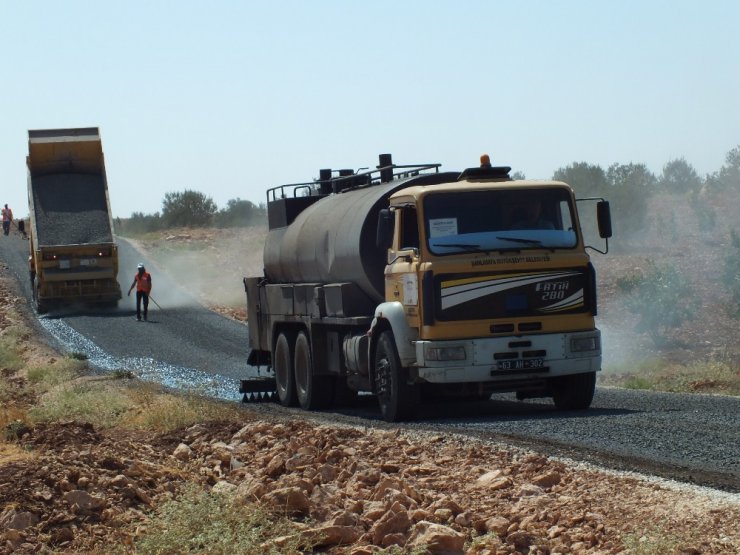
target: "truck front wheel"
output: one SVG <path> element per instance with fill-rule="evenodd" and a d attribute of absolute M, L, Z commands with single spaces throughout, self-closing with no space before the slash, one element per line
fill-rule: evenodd
<path fill-rule="evenodd" d="M 303 410 L 314 410 L 327 407 L 330 403 L 333 395 L 333 384 L 330 376 L 315 376 L 312 360 L 310 342 L 307 334 L 302 330 L 297 336 L 295 344 L 294 365 L 294 375 L 298 402 Z"/>
<path fill-rule="evenodd" d="M 293 350 L 294 338 L 294 334 L 288 331 L 280 332 L 275 345 L 273 366 L 276 380 L 276 387 L 280 403 L 285 407 L 296 406 L 298 402 L 294 374 L 294 354 Z"/>
<path fill-rule="evenodd" d="M 376 388 L 377 395 L 383 419 L 389 422 L 396 422 L 413 418 L 416 414 L 417 407 L 419 403 L 419 388 L 409 383 L 408 374 L 408 369 L 401 366 L 392 332 L 388 330 L 382 332 L 378 340 L 374 360 L 374 365 Z"/>
<path fill-rule="evenodd" d="M 590 407 L 595 391 L 596 375 L 595 371 L 587 373 L 570 375 L 554 378 L 552 386 L 553 388 L 553 400 L 557 409 L 562 410 L 583 410 Z"/>

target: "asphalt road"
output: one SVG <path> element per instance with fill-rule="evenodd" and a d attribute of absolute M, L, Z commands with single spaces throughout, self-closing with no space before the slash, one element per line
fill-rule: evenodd
<path fill-rule="evenodd" d="M 494 396 L 493 401 L 471 404 L 454 403 L 423 407 L 420 419 L 403 427 L 458 433 L 535 448 L 539 451 L 592 462 L 623 470 L 632 470 L 740 493 L 740 397 L 671 394 L 598 387 L 591 410 L 583 412 L 559 412 L 549 400 L 514 401 L 513 396 Z M 223 398 L 237 399 L 238 379 L 256 372 L 246 365 L 247 347 L 247 326 L 210 312 L 187 295 L 151 261 L 145 259 L 128 243 L 119 239 L 121 268 L 119 279 L 125 296 L 139 261 L 143 261 L 151 271 L 154 285 L 152 295 L 162 307 L 150 306 L 150 323 L 135 322 L 133 298 L 124 297 L 117 311 L 74 310 L 38 318 L 40 327 L 69 351 L 83 351 L 97 367 L 134 369 L 142 377 L 178 387 L 196 388 Z M 297 415 L 318 420 L 384 427 L 374 397 L 362 396 L 358 407 L 308 415 L 270 403 L 254 404 L 255 409 L 278 416 Z M 26 262 L 27 242 L 13 235 L 0 238 L 0 257 L 17 277 L 26 296 L 30 299 Z"/>
<path fill-rule="evenodd" d="M 66 351 L 85 353 L 94 365 L 107 369 L 126 368 L 144 377 L 172 385 L 200 389 L 224 398 L 238 399 L 238 380 L 255 371 L 246 364 L 248 352 L 247 326 L 206 309 L 156 266 L 156 261 L 148 260 L 125 240 L 118 238 L 119 252 L 119 281 L 123 295 L 117 309 L 94 309 L 87 307 L 72 307 L 48 313 L 37 318 L 41 328 Z M 31 292 L 27 269 L 28 242 L 15 234 L 0 237 L 0 258 L 6 262 L 11 272 L 17 276 L 23 292 L 31 305 Z M 135 293 L 126 296 L 139 262 L 143 262 L 152 276 L 153 285 L 151 296 L 159 306 L 150 301 L 148 322 L 138 322 L 135 317 Z"/>

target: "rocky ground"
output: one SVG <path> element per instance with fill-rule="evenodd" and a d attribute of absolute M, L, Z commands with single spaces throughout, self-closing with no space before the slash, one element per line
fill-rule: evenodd
<path fill-rule="evenodd" d="M 29 386 L 27 368 L 59 356 L 26 334 L 20 337 L 25 364 L 17 371 L 3 363 L 0 422 L 5 433 L 0 439 L 0 553 L 136 553 L 157 509 L 190 483 L 228 497 L 236 504 L 251 503 L 291 518 L 293 531 L 267 541 L 251 552 L 297 552 L 286 547 L 300 541 L 314 546 L 314 552 L 341 554 L 400 553 L 493 554 L 528 553 L 740 553 L 740 497 L 641 477 L 610 473 L 502 445 L 483 444 L 468 438 L 321 424 L 307 417 L 267 419 L 259 412 L 245 408 L 236 419 L 204 422 L 165 433 L 116 427 L 104 428 L 83 421 L 17 422 L 14 416 L 23 414 L 41 399 Z M 0 301 L 5 307 L 24 307 L 7 278 L 0 285 Z M 0 327 L 4 335 L 23 318 L 15 308 L 0 314 Z M 136 387 L 118 379 L 116 387 Z M 172 546 L 170 553 L 182 553 L 182 546 Z"/>

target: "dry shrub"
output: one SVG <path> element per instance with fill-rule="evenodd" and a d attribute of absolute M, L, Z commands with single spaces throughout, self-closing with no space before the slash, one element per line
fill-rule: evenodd
<path fill-rule="evenodd" d="M 133 403 L 124 388 L 116 387 L 111 380 L 90 380 L 82 379 L 71 383 L 59 385 L 50 389 L 41 399 L 39 403 L 28 412 L 33 422 L 52 422 L 71 419 L 94 423 L 97 428 L 109 428 L 118 424 L 123 416 L 133 407 Z"/>
<path fill-rule="evenodd" d="M 127 417 L 123 425 L 134 428 L 165 432 L 211 420 L 243 420 L 243 415 L 236 404 L 204 398 L 195 394 L 173 394 L 162 391 L 157 385 L 141 383 L 127 392 L 136 408 Z"/>
<path fill-rule="evenodd" d="M 276 518 L 255 505 L 238 503 L 231 496 L 203 491 L 194 486 L 188 486 L 177 498 L 159 507 L 147 525 L 146 534 L 136 542 L 136 553 L 147 554 L 258 554 L 272 555 L 301 553 L 300 548 L 309 548 L 306 552 L 311 552 L 310 546 L 301 545 L 305 541 L 287 518 Z M 281 542 L 279 546 L 271 541 L 280 536 L 288 537 L 285 542 Z"/>

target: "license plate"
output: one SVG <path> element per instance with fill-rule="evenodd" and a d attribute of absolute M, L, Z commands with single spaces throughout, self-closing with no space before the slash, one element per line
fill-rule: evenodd
<path fill-rule="evenodd" d="M 534 358 L 532 359 L 522 359 L 501 361 L 497 363 L 497 370 L 521 370 L 538 369 L 544 367 L 544 358 Z"/>

